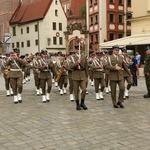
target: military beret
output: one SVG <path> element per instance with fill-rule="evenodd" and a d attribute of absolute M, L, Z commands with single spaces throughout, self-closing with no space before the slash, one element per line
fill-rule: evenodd
<path fill-rule="evenodd" d="M 41 53 L 40 52 L 36 52 L 35 55 L 38 56 L 36 55 L 41 56 Z"/>
<path fill-rule="evenodd" d="M 119 46 L 118 45 L 114 45 L 112 48 L 116 50 L 119 50 Z"/>
<path fill-rule="evenodd" d="M 7 53 L 5 54 L 7 58 L 8 57 L 10 56 L 10 53 Z"/>
<path fill-rule="evenodd" d="M 127 49 L 125 47 L 124 49 L 123 47 L 122 52 L 127 53 Z"/>
<path fill-rule="evenodd" d="M 24 59 L 25 57 L 25 55 L 22 55 L 18 58 Z"/>
<path fill-rule="evenodd" d="M 20 49 L 15 48 L 15 49 L 12 50 L 16 53 L 20 53 Z"/>
<path fill-rule="evenodd" d="M 73 46 L 76 48 L 74 49 L 80 50 L 78 49 L 82 50 L 82 46 L 77 45 Z"/>
<path fill-rule="evenodd" d="M 47 54 L 47 50 L 41 50 L 41 54 Z"/>
<path fill-rule="evenodd" d="M 98 52 L 100 51 L 96 52 L 96 55 L 101 56 L 103 55 L 103 52 Z"/>
<path fill-rule="evenodd" d="M 145 51 L 150 50 L 150 46 L 147 46 L 145 49 Z"/>

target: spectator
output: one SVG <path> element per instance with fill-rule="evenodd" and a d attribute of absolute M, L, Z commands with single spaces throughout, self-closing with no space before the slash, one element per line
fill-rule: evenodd
<path fill-rule="evenodd" d="M 138 51 L 137 53 L 136 51 L 136 56 L 135 57 L 137 64 L 136 63 L 137 69 L 137 76 L 139 79 L 139 70 L 141 63 L 141 56 Z"/>

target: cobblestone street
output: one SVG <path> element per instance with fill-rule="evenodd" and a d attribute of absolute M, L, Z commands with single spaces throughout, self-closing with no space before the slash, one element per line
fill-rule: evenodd
<path fill-rule="evenodd" d="M 51 99 L 49 103 L 42 103 L 42 97 L 36 95 L 33 77 L 31 73 L 31 80 L 24 85 L 24 89 L 22 94 L 23 102 L 18 104 L 13 104 L 13 97 L 6 97 L 6 93 L 4 85 L 4 80 L 1 74 L 0 79 L 0 150 L 74 150 L 150 150 L 150 98 L 144 100 L 143 96 L 146 92 L 145 81 L 142 76 L 138 81 L 138 86 L 131 87 L 129 99 L 124 101 L 124 109 L 119 108 L 117 109 L 113 108 L 110 96 L 110 94 L 104 94 L 105 99 L 99 101 L 95 99 L 94 87 L 89 84 L 88 89 L 89 94 L 86 95 L 86 105 L 88 106 L 88 110 L 77 111 L 75 108 L 75 102 L 70 102 L 68 93 L 60 97 L 57 87 L 53 86 L 51 93 Z"/>

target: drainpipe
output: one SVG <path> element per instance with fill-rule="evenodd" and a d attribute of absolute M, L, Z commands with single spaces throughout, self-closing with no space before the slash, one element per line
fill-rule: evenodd
<path fill-rule="evenodd" d="M 40 36 L 39 25 L 39 21 L 37 21 L 38 31 L 38 52 L 40 52 Z"/>

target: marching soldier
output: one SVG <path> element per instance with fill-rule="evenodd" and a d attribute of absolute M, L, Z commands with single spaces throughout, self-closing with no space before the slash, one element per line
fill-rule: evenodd
<path fill-rule="evenodd" d="M 108 93 L 111 92 L 109 82 L 109 69 L 107 69 L 104 67 L 105 79 L 104 78 L 105 82 L 105 90 L 106 94 L 110 94 Z M 104 51 L 102 59 L 103 61 L 104 66 L 105 66 L 105 65 L 108 61 L 109 52 L 108 51 Z"/>
<path fill-rule="evenodd" d="M 104 72 L 103 63 L 101 59 L 101 58 L 103 54 L 102 52 L 96 52 L 96 56 L 93 60 L 92 66 L 91 67 L 93 71 L 93 75 L 95 88 L 96 98 L 98 100 L 104 100 L 103 93 L 105 87 L 104 78 L 103 70 Z M 99 92 L 99 85 L 101 86 L 100 93 Z"/>
<path fill-rule="evenodd" d="M 26 82 L 29 81 L 30 81 L 30 74 L 31 68 L 27 67 L 25 69 L 25 78 Z M 25 60 L 27 63 L 31 63 L 32 61 L 30 57 L 29 58 L 29 54 L 25 54 Z"/>
<path fill-rule="evenodd" d="M 42 65 L 40 64 L 41 60 L 41 53 L 40 52 L 36 52 L 35 55 L 35 57 L 33 59 L 33 69 L 32 67 L 33 71 L 35 84 L 37 97 L 38 96 L 43 93 L 39 92 L 41 91 L 40 88 L 40 79 L 39 78 L 40 72 L 38 68 L 39 65 Z"/>
<path fill-rule="evenodd" d="M 74 52 L 70 52 L 70 54 L 67 58 L 66 61 L 67 65 L 66 68 L 68 72 L 69 86 L 70 100 L 72 103 L 74 100 L 73 87 L 72 73 L 72 69 L 70 69 L 70 62 L 71 62 L 73 58 L 72 57 L 74 54 Z"/>
<path fill-rule="evenodd" d="M 84 110 L 87 110 L 88 109 L 85 104 L 86 89 L 88 74 L 88 67 L 87 60 L 86 56 L 82 53 L 79 51 L 82 51 L 82 47 L 80 45 L 76 45 L 75 48 L 75 55 L 71 58 L 73 58 L 71 62 L 70 63 L 70 68 L 74 71 L 72 71 L 73 87 L 76 103 L 76 108 L 77 110 L 81 110 L 81 106 Z M 79 88 L 81 88 L 81 104 L 79 104 L 79 95 L 80 91 Z"/>
<path fill-rule="evenodd" d="M 131 75 L 127 75 L 129 74 L 123 69 L 124 80 L 127 82 L 127 87 L 125 88 L 124 99 L 129 98 L 129 91 L 132 85 L 132 80 Z M 127 51 L 126 48 L 123 48 L 122 50 L 122 54 L 123 60 L 127 66 L 130 71 L 129 66 L 130 64 L 129 59 L 127 55 Z"/>
<path fill-rule="evenodd" d="M 95 56 L 95 53 L 92 53 L 88 59 L 87 63 L 88 61 L 89 73 L 89 77 L 91 85 L 92 86 L 94 86 L 94 81 L 93 74 L 93 70 L 91 68 L 92 63 Z"/>
<path fill-rule="evenodd" d="M 10 59 L 10 53 L 6 53 L 6 57 L 3 58 L 2 63 L 2 69 L 1 67 L 3 74 L 3 76 L 5 81 L 6 95 L 7 96 L 13 96 L 13 92 L 10 84 L 10 75 L 9 77 L 10 73 L 9 75 L 10 71 L 10 66 L 5 66 L 6 61 L 9 59 Z"/>
<path fill-rule="evenodd" d="M 13 91 L 14 97 L 14 102 L 16 105 L 19 101 L 20 104 L 22 102 L 22 98 L 21 96 L 23 88 L 23 83 L 22 85 L 23 78 L 22 69 L 22 65 L 27 66 L 28 66 L 25 61 L 19 58 L 20 50 L 18 49 L 14 49 L 14 53 L 12 55 L 11 53 L 11 58 L 7 61 L 5 65 L 8 66 L 10 66 L 10 83 Z"/>
<path fill-rule="evenodd" d="M 147 98 L 149 98 L 150 96 L 150 46 L 149 45 L 146 49 L 146 52 L 147 56 L 145 60 L 144 69 L 145 80 L 147 89 L 147 94 L 146 94 L 142 97 Z"/>
<path fill-rule="evenodd" d="M 48 55 L 46 50 L 43 50 L 41 51 L 42 57 L 39 61 L 38 70 L 40 71 L 39 75 L 41 88 L 42 88 L 42 102 L 45 103 L 50 101 L 50 94 L 52 86 L 52 82 L 51 71 L 54 72 L 55 72 L 54 67 L 54 66 L 53 62 L 49 59 L 48 60 Z M 46 89 L 46 82 L 47 84 L 47 92 Z"/>
<path fill-rule="evenodd" d="M 57 73 L 58 71 L 57 76 L 60 76 L 59 80 L 57 81 L 58 83 L 58 85 L 60 89 L 60 95 L 66 94 L 67 90 L 66 92 L 66 88 L 68 83 L 66 66 L 65 54 L 61 54 L 59 59 L 56 63 L 56 67 L 55 65 L 56 69 Z M 61 75 L 59 75 L 60 72 Z"/>
<path fill-rule="evenodd" d="M 110 81 L 111 91 L 111 95 L 112 101 L 114 108 L 118 108 L 119 105 L 121 107 L 119 108 L 124 108 L 123 103 L 122 105 L 123 99 L 125 86 L 124 83 L 124 77 L 122 69 L 124 69 L 130 77 L 131 75 L 131 74 L 128 68 L 123 60 L 124 59 L 120 56 L 119 55 L 119 47 L 120 46 L 117 45 L 113 46 L 113 54 L 108 57 L 108 62 L 105 67 L 109 69 L 110 71 L 109 77 Z M 117 83 L 119 87 L 119 93 L 118 102 L 116 102 L 116 93 Z"/>

